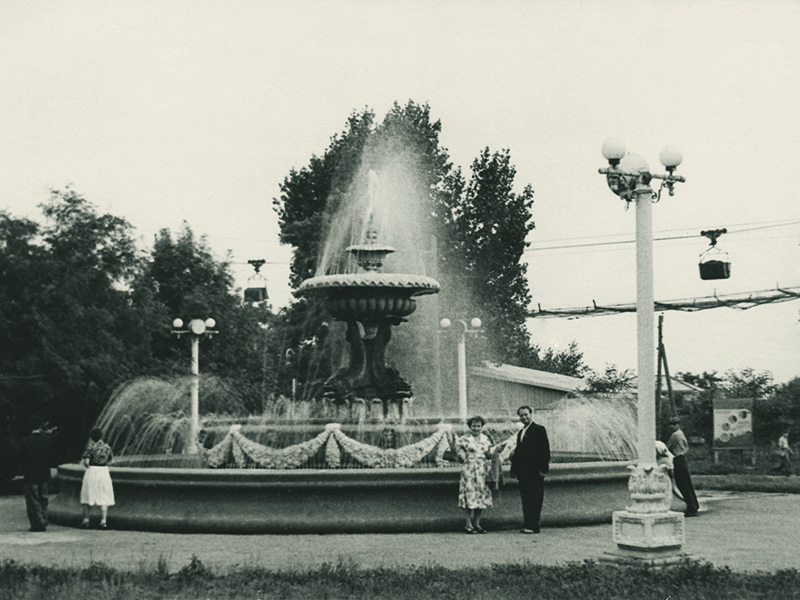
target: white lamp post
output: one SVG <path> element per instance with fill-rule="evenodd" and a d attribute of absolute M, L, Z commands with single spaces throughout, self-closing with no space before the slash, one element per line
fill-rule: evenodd
<path fill-rule="evenodd" d="M 466 349 L 466 333 L 478 333 L 482 323 L 479 318 L 472 318 L 469 325 L 463 320 L 456 320 L 462 327 L 458 343 L 458 371 L 459 393 L 459 416 L 462 420 L 466 420 L 468 408 L 467 397 Z M 443 318 L 440 322 L 441 329 L 448 329 L 452 324 L 451 319 Z"/>
<path fill-rule="evenodd" d="M 190 391 L 190 442 L 186 452 L 193 454 L 198 452 L 197 443 L 199 436 L 199 340 L 204 335 L 211 336 L 216 333 L 213 329 L 217 323 L 211 318 L 204 320 L 194 319 L 189 322 L 187 329 L 183 329 L 184 323 L 179 317 L 172 322 L 173 332 L 179 337 L 184 334 L 191 334 L 191 369 L 192 377 Z"/>
<path fill-rule="evenodd" d="M 683 177 L 675 175 L 674 171 L 682 161 L 682 155 L 675 147 L 667 146 L 660 152 L 660 160 L 667 170 L 667 174 L 652 174 L 643 157 L 626 152 L 625 144 L 617 138 L 609 138 L 603 143 L 602 152 L 610 167 L 599 169 L 599 173 L 605 175 L 609 188 L 627 203 L 636 202 L 637 362 L 638 396 L 638 431 L 637 442 L 638 464 L 632 475 L 629 486 L 633 503 L 624 511 L 616 511 L 613 516 L 613 532 L 619 551 L 613 558 L 618 561 L 654 564 L 679 560 L 682 556 L 677 552 L 685 541 L 683 514 L 670 511 L 672 489 L 671 482 L 664 468 L 656 465 L 655 375 L 654 370 L 655 357 L 653 275 L 652 203 L 660 199 L 662 191 L 666 188 L 670 196 L 674 195 L 674 183 L 686 181 Z M 663 180 L 660 188 L 655 193 L 650 185 L 653 179 Z"/>

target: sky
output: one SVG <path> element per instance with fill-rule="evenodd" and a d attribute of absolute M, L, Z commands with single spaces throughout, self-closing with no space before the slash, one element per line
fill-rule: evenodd
<path fill-rule="evenodd" d="M 565 248 L 570 245 L 634 240 L 636 213 L 610 192 L 596 169 L 606 166 L 599 149 L 607 137 L 616 135 L 660 173 L 659 152 L 667 143 L 680 146 L 685 159 L 677 171 L 688 180 L 653 206 L 654 237 L 678 237 L 654 243 L 655 299 L 664 300 L 722 295 L 800 286 L 800 207 L 793 183 L 800 166 L 799 2 L 783 1 L 497 1 L 444 0 L 320 1 L 169 0 L 128 2 L 4 0 L 0 6 L 0 209 L 18 217 L 37 218 L 50 190 L 70 186 L 100 209 L 128 219 L 146 247 L 162 227 L 177 232 L 184 221 L 206 238 L 220 260 L 230 251 L 238 284 L 246 287 L 250 259 L 262 258 L 274 309 L 291 302 L 287 279 L 291 248 L 279 245 L 277 219 L 272 204 L 286 175 L 322 154 L 352 112 L 369 106 L 381 120 L 394 102 L 428 103 L 453 162 L 466 170 L 483 148 L 511 150 L 519 190 L 529 183 L 535 191 L 530 249 L 525 253 L 534 307 L 557 308 L 635 302 L 635 250 L 632 242 Z M 688 314 L 664 313 L 664 338 L 670 371 L 769 370 L 778 384 L 800 375 L 800 301 L 742 310 L 723 308 Z M 591 369 L 636 367 L 635 315 L 573 319 L 531 319 L 532 338 L 543 347 L 565 348 L 574 339 Z M 700 281 L 696 261 L 709 244 L 699 231 L 724 227 L 729 231 L 717 243 L 731 255 L 732 275 L 729 280 Z"/>

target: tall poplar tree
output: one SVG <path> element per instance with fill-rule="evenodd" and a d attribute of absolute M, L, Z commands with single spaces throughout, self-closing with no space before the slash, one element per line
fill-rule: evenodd
<path fill-rule="evenodd" d="M 447 303 L 461 306 L 464 316 L 477 315 L 484 323 L 484 334 L 490 342 L 488 350 L 491 358 L 498 362 L 522 363 L 529 350 L 529 336 L 524 326 L 531 297 L 526 275 L 526 264 L 520 260 L 528 243 L 527 236 L 534 227 L 531 217 L 533 202 L 533 190 L 529 184 L 518 194 L 514 190 L 516 172 L 508 150 L 492 153 L 486 147 L 471 165 L 471 177 L 467 183 L 459 182 L 449 197 L 452 202 L 443 213 L 446 217 L 443 229 L 447 235 L 439 251 L 443 265 L 443 294 L 448 298 Z"/>

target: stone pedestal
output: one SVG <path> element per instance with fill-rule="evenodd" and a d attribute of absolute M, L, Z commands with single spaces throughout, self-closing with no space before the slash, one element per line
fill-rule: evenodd
<path fill-rule="evenodd" d="M 632 468 L 633 472 L 629 481 L 632 503 L 625 511 L 614 511 L 612 518 L 613 540 L 617 546 L 617 550 L 605 554 L 599 561 L 624 565 L 662 566 L 676 563 L 689 558 L 681 549 L 685 542 L 684 514 L 670 510 L 672 487 L 670 478 L 665 467 L 660 465 L 640 465 Z"/>

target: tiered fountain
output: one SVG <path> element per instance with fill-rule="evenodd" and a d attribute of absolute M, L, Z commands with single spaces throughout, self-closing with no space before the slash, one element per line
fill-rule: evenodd
<path fill-rule="evenodd" d="M 438 293 L 439 289 L 438 281 L 426 276 L 380 272 L 386 256 L 396 250 L 390 246 L 379 244 L 370 218 L 370 226 L 367 231 L 365 243 L 348 247 L 346 251 L 352 254 L 362 271 L 357 273 L 324 275 L 308 279 L 301 284 L 297 293 L 304 295 L 321 295 L 325 297 L 328 310 L 336 319 L 347 323 L 346 337 L 349 347 L 349 364 L 338 371 L 323 386 L 323 396 L 337 405 L 347 405 L 352 407 L 355 402 L 381 402 L 383 416 L 388 417 L 394 407 L 398 417 L 402 420 L 404 403 L 411 397 L 411 386 L 402 378 L 397 370 L 386 366 L 385 349 L 391 338 L 392 327 L 397 325 L 417 309 L 415 296 Z"/>
<path fill-rule="evenodd" d="M 384 356 L 393 328 L 416 310 L 416 296 L 438 293 L 439 283 L 426 276 L 380 272 L 385 259 L 395 248 L 379 243 L 371 213 L 361 242 L 346 248 L 360 270 L 341 274 L 323 273 L 302 283 L 298 294 L 323 297 L 330 313 L 345 324 L 350 360 L 324 384 L 324 397 L 352 413 L 362 402 L 380 405 L 380 421 L 390 421 L 397 437 L 390 443 L 365 436 L 364 419 L 355 418 L 356 425 L 329 423 L 323 427 L 312 422 L 286 424 L 261 418 L 255 427 L 250 419 L 213 431 L 208 415 L 203 427 L 219 435 L 210 449 L 198 449 L 183 421 L 164 414 L 176 408 L 161 408 L 180 395 L 161 398 L 158 386 L 148 386 L 140 406 L 128 401 L 125 392 L 112 401 L 99 423 L 107 431 L 125 430 L 126 439 L 149 439 L 148 431 L 167 428 L 161 449 L 137 447 L 133 454 L 117 448 L 118 459 L 110 466 L 118 504 L 110 511 L 109 523 L 112 528 L 164 531 L 238 533 L 419 532 L 459 530 L 462 518 L 457 507 L 459 466 L 447 458 L 453 427 L 443 421 L 435 426 L 405 418 L 403 407 L 411 395 L 411 387 L 396 370 L 386 366 Z M 548 479 L 542 523 L 547 526 L 611 521 L 611 512 L 625 504 L 630 453 L 619 445 L 633 415 L 620 413 L 615 431 L 599 435 L 613 441 L 617 454 L 607 461 L 581 446 L 582 462 L 557 462 L 575 459 L 574 449 L 563 445 L 576 429 L 573 417 L 547 420 L 556 459 Z M 84 469 L 75 463 L 58 467 L 60 491 L 50 504 L 53 523 L 78 526 L 82 517 L 78 498 Z M 509 481 L 483 523 L 492 528 L 516 527 L 522 521 L 515 481 Z M 493 423 L 496 436 L 507 442 L 506 459 L 513 448 L 516 434 L 513 422 Z M 138 431 L 127 431 L 137 423 L 144 423 Z M 144 405 L 154 416 L 142 417 Z M 376 177 L 370 174 L 371 195 Z M 196 469 L 198 453 L 204 462 Z"/>

